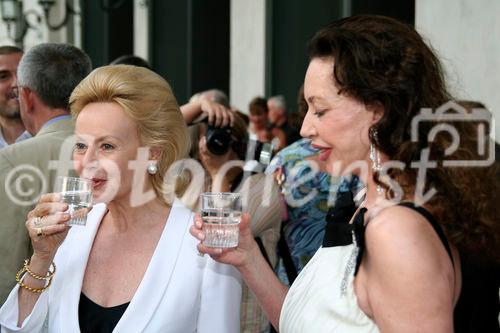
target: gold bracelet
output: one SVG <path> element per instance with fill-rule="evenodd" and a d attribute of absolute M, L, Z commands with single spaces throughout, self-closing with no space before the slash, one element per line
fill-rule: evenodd
<path fill-rule="evenodd" d="M 19 285 L 21 287 L 31 292 L 36 293 L 41 293 L 50 287 L 52 281 L 52 277 L 48 279 L 45 286 L 41 288 L 33 288 L 23 283 L 21 280 L 24 275 L 22 274 L 27 272 L 26 267 L 27 266 L 24 266 L 17 272 L 16 277 L 16 281 Z"/>
<path fill-rule="evenodd" d="M 26 272 L 32 277 L 35 279 L 40 280 L 46 280 L 51 279 L 54 275 L 56 271 L 56 267 L 54 262 L 51 263 L 51 267 L 50 266 L 48 271 L 45 276 L 41 276 L 36 274 L 31 271 L 28 265 L 30 264 L 30 259 L 26 259 L 24 262 L 24 268 L 26 268 Z M 52 270 L 50 269 L 51 268 L 52 268 Z"/>

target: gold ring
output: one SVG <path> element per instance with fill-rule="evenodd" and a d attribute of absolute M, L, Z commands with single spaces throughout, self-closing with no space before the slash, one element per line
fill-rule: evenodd
<path fill-rule="evenodd" d="M 43 228 L 39 227 L 40 228 L 36 228 L 36 234 L 38 237 L 43 236 L 44 236 Z"/>

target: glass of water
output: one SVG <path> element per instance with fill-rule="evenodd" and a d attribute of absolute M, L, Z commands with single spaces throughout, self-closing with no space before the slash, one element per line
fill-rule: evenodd
<path fill-rule="evenodd" d="M 61 201 L 67 203 L 69 207 L 68 212 L 71 216 L 71 220 L 66 224 L 73 225 L 85 226 L 86 224 L 88 209 L 92 204 L 92 181 L 87 179 L 70 177 L 58 177 L 55 189 L 61 196 Z"/>
<path fill-rule="evenodd" d="M 203 230 L 205 234 L 205 238 L 202 244 L 208 247 L 227 248 L 237 247 L 239 239 L 239 225 L 242 213 L 241 193 L 229 193 L 225 192 L 219 193 L 211 192 L 201 193 L 201 215 L 203 222 Z"/>

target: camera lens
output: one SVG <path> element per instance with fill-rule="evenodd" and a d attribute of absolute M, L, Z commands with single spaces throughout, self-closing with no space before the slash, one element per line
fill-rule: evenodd
<path fill-rule="evenodd" d="M 206 142 L 207 148 L 212 154 L 217 155 L 223 155 L 228 152 L 231 146 L 232 141 L 230 128 L 223 128 L 215 127 L 210 125 L 207 127 L 206 138 Z"/>

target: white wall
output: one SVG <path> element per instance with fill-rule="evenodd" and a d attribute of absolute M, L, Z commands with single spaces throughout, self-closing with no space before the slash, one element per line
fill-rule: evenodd
<path fill-rule="evenodd" d="M 231 0 L 230 27 L 230 98 L 231 104 L 235 106 L 243 112 L 247 113 L 248 105 L 252 98 L 259 95 L 264 97 L 265 91 L 265 64 L 266 0 Z"/>
<path fill-rule="evenodd" d="M 144 0 L 134 0 L 134 18 L 133 16 L 134 24 L 134 54 L 147 60 L 150 61 L 149 56 L 149 14 L 148 1 Z"/>
<path fill-rule="evenodd" d="M 416 29 L 426 37 L 438 52 L 446 69 L 451 90 L 458 98 L 475 100 L 483 102 L 493 114 L 496 119 L 496 140 L 500 142 L 500 4 L 499 0 L 416 0 Z"/>

